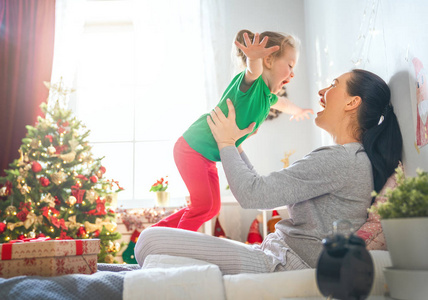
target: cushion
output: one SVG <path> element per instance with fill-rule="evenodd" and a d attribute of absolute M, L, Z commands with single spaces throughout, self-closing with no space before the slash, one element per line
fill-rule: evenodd
<path fill-rule="evenodd" d="M 369 212 L 367 220 L 356 233 L 360 237 L 365 240 L 366 246 L 368 250 L 387 250 L 387 247 L 384 236 L 380 221 L 380 217 L 377 213 L 373 212 Z M 387 189 L 393 189 L 397 186 L 396 177 L 396 172 L 390 176 L 382 189 L 376 198 L 372 205 L 376 206 L 380 203 L 387 201 L 387 198 L 384 196 Z M 398 167 L 403 168 L 401 162 Z"/>

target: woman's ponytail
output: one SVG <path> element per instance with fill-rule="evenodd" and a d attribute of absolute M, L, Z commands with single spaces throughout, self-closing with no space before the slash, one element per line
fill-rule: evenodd
<path fill-rule="evenodd" d="M 351 72 L 351 78 L 348 82 L 347 86 L 349 95 L 354 96 L 360 96 L 362 100 L 358 113 L 358 122 L 361 129 L 361 138 L 363 146 L 372 164 L 375 191 L 379 192 L 392 174 L 402 159 L 402 147 L 403 145 L 401 131 L 397 119 L 390 101 L 390 90 L 387 84 L 378 76 L 370 72 L 363 70 L 356 69 Z"/>

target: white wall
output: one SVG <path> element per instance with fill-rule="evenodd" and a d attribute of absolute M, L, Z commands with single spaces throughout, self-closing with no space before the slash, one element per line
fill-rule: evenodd
<path fill-rule="evenodd" d="M 341 74 L 354 68 L 362 68 L 376 73 L 389 83 L 392 94 L 392 102 L 401 127 L 404 143 L 404 155 L 403 160 L 407 174 L 414 175 L 417 167 L 428 170 L 428 146 L 422 147 L 419 154 L 415 147 L 416 134 L 415 73 L 411 61 L 412 56 L 418 57 L 428 68 L 428 1 L 422 0 L 399 1 L 395 0 L 350 0 L 346 1 L 330 0 L 305 0 L 304 2 L 308 71 L 308 80 L 310 88 L 311 100 L 315 104 L 319 99 L 315 95 L 316 90 L 329 84 L 331 80 Z M 362 59 L 359 65 L 354 64 L 358 59 Z M 317 138 L 320 134 L 315 134 L 313 138 Z"/>

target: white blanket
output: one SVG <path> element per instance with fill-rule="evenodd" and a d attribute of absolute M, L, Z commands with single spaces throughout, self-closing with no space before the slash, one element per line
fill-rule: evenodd
<path fill-rule="evenodd" d="M 123 293 L 123 300 L 140 299 L 149 299 L 158 300 L 169 299 L 198 300 L 202 299 L 223 300 L 225 299 L 222 276 L 218 266 L 194 259 L 164 255 L 148 255 L 141 270 L 129 272 L 125 275 Z"/>
<path fill-rule="evenodd" d="M 299 298 L 322 297 L 318 289 L 316 281 L 316 270 L 312 269 L 262 274 L 254 274 L 222 275 L 217 265 L 194 259 L 164 255 L 151 255 L 146 258 L 142 270 L 128 272 L 125 277 L 124 284 L 123 299 L 216 299 L 227 299 L 231 300 L 242 299 L 248 300 L 255 299 L 277 300 L 284 298 Z M 382 296 L 385 292 L 385 280 L 383 274 L 383 268 L 391 265 L 388 251 L 370 251 L 375 266 L 375 277 L 370 296 Z"/>

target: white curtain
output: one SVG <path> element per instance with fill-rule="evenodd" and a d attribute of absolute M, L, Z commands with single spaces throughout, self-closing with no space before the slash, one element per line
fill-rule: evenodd
<path fill-rule="evenodd" d="M 62 80 L 63 87 L 72 88 L 74 83 L 77 59 L 77 51 L 84 24 L 84 16 L 82 13 L 84 9 L 85 0 L 56 0 L 55 25 L 54 58 L 51 79 L 51 84 L 58 84 Z M 48 104 L 52 106 L 52 101 Z"/>
<path fill-rule="evenodd" d="M 219 82 L 221 82 L 220 77 L 225 77 L 230 74 L 223 74 L 215 67 L 217 66 L 216 61 L 225 61 L 228 49 L 223 49 L 223 40 L 225 35 L 224 20 L 224 2 L 216 0 L 201 0 L 201 22 L 203 47 L 205 74 L 206 95 L 208 108 L 215 107 L 224 91 Z"/>

